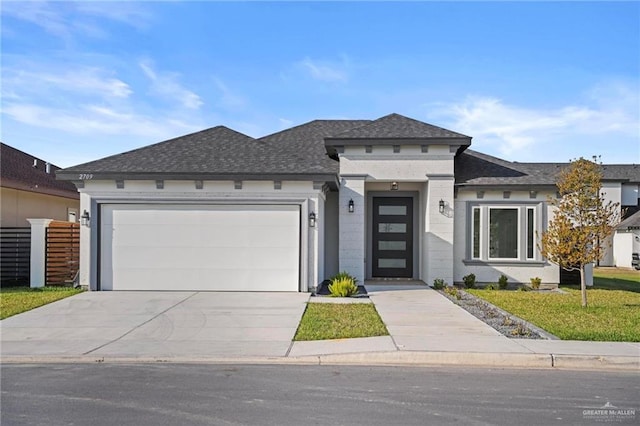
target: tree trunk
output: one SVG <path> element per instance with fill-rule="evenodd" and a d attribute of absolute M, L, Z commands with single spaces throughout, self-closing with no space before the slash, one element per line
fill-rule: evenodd
<path fill-rule="evenodd" d="M 585 308 L 587 307 L 587 294 L 586 290 L 585 269 L 585 265 L 580 266 L 581 289 L 582 307 Z"/>

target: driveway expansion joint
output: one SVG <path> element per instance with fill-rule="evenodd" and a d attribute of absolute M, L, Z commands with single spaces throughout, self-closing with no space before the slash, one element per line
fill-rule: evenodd
<path fill-rule="evenodd" d="M 198 294 L 200 292 L 194 292 L 185 298 L 179 301 L 152 317 L 132 328 L 125 333 L 118 337 L 108 342 L 98 346 L 82 354 L 83 355 L 87 355 L 92 353 L 107 346 L 120 340 L 146 324 L 152 321 L 172 309 Z"/>

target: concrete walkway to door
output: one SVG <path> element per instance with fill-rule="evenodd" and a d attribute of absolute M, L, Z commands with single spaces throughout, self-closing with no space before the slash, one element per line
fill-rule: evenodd
<path fill-rule="evenodd" d="M 399 350 L 406 351 L 471 352 L 527 353 L 531 351 L 524 348 L 453 303 L 437 292 L 425 285 L 365 285 L 370 297 Z"/>

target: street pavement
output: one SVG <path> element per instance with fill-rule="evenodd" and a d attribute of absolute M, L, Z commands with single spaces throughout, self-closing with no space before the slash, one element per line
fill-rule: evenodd
<path fill-rule="evenodd" d="M 640 370 L 640 343 L 513 339 L 506 337 L 425 285 L 366 285 L 370 298 L 348 300 L 355 303 L 374 303 L 391 336 L 306 342 L 291 342 L 307 303 L 346 303 L 345 299 L 314 297 L 301 293 L 165 292 L 86 292 L 4 320 L 0 324 L 2 331 L 2 362 L 55 362 L 78 361 L 149 362 L 162 361 L 185 362 L 227 362 L 313 364 L 418 365 L 476 365 L 502 367 L 608 369 Z"/>

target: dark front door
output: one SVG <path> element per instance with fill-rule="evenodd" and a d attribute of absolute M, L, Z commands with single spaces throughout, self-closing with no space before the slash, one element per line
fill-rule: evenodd
<path fill-rule="evenodd" d="M 373 206 L 372 252 L 373 258 L 372 273 L 373 277 L 392 278 L 411 278 L 413 274 L 413 199 L 409 197 L 373 197 Z"/>

